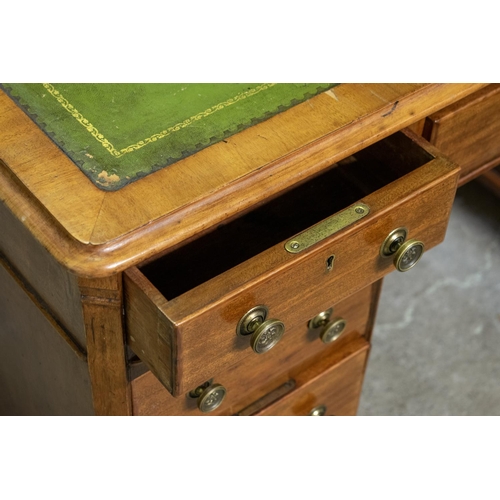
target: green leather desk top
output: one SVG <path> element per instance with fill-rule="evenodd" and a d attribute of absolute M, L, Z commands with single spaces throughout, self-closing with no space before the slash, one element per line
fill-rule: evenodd
<path fill-rule="evenodd" d="M 242 130 L 269 118 L 334 86 L 336 84 L 2 84 L 3 89 L 71 159 L 96 186 L 102 189 L 112 191 L 197 152 Z"/>

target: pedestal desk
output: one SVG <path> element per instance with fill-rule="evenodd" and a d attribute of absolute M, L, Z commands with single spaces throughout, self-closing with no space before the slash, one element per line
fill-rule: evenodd
<path fill-rule="evenodd" d="M 33 116 L 29 117 L 7 93 L 0 92 L 0 414 L 22 415 L 356 415 L 382 278 L 389 272 L 408 271 L 425 251 L 443 240 L 457 186 L 500 164 L 500 86 L 479 84 L 340 84 L 311 97 L 122 186 L 120 174 L 97 170 L 94 183 Z"/>

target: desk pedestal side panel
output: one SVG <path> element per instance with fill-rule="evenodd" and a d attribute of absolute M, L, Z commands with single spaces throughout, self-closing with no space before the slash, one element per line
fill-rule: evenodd
<path fill-rule="evenodd" d="M 4 266 L 0 264 L 0 415 L 94 415 L 90 378 L 86 362 L 74 352 Z"/>
<path fill-rule="evenodd" d="M 37 293 L 40 298 L 50 309 L 51 313 L 70 334 L 73 340 L 82 350 L 86 347 L 86 336 L 77 278 L 57 262 L 53 256 L 38 242 L 20 220 L 16 218 L 4 204 L 0 202 L 0 234 L 4 236 L 0 241 L 0 251 Z"/>

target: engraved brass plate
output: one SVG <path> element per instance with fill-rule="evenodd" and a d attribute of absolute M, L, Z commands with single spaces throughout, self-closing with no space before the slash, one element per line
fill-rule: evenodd
<path fill-rule="evenodd" d="M 291 253 L 299 253 L 304 250 L 319 242 L 341 230 L 355 222 L 363 218 L 370 213 L 370 209 L 368 205 L 362 203 L 358 203 L 341 212 L 330 217 L 299 234 L 285 243 L 285 249 Z"/>

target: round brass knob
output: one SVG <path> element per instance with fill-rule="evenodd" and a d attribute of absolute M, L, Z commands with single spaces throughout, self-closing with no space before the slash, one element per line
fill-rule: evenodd
<path fill-rule="evenodd" d="M 276 319 L 266 319 L 268 314 L 268 308 L 264 305 L 260 305 L 252 308 L 239 320 L 236 331 L 239 336 L 246 336 L 251 335 L 250 343 L 253 350 L 258 354 L 266 352 L 276 345 L 284 334 L 285 328 L 284 323 Z"/>
<path fill-rule="evenodd" d="M 204 413 L 212 412 L 220 406 L 224 399 L 226 395 L 226 388 L 219 384 L 212 384 L 203 390 L 199 396 L 197 402 L 199 410 Z"/>
<path fill-rule="evenodd" d="M 329 322 L 325 327 L 320 334 L 320 338 L 323 343 L 327 344 L 331 343 L 335 341 L 344 333 L 347 323 L 346 319 L 340 318 L 336 318 Z"/>
<path fill-rule="evenodd" d="M 328 310 L 323 311 L 318 314 L 308 322 L 308 327 L 312 329 L 315 329 L 323 326 L 326 325 L 330 318 L 332 313 L 333 313 L 333 308 L 329 308 Z"/>
<path fill-rule="evenodd" d="M 407 228 L 403 227 L 392 230 L 384 241 L 380 249 L 380 255 L 383 257 L 387 257 L 395 254 L 400 247 L 406 239 L 408 232 Z"/>
<path fill-rule="evenodd" d="M 263 353 L 268 351 L 276 345 L 282 337 L 285 331 L 285 327 L 284 323 L 276 319 L 269 319 L 259 325 L 252 335 L 250 342 L 253 350 L 258 354 Z"/>
<path fill-rule="evenodd" d="M 249 335 L 255 332 L 256 329 L 266 320 L 268 313 L 268 308 L 264 305 L 258 305 L 247 311 L 239 321 L 236 330 L 238 335 L 243 336 Z"/>
<path fill-rule="evenodd" d="M 321 405 L 314 408 L 310 411 L 309 416 L 324 416 L 326 413 L 326 409 L 327 409 L 325 405 Z"/>
<path fill-rule="evenodd" d="M 422 242 L 415 240 L 408 240 L 400 246 L 395 255 L 394 260 L 394 264 L 397 270 L 401 272 L 405 272 L 414 267 L 421 257 L 423 253 L 424 248 L 424 244 Z"/>

